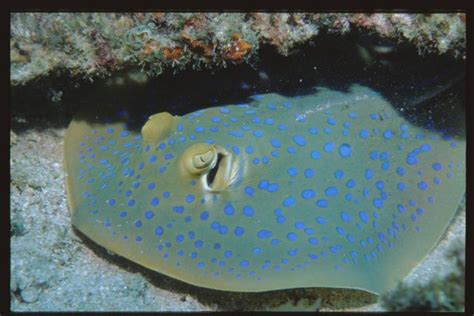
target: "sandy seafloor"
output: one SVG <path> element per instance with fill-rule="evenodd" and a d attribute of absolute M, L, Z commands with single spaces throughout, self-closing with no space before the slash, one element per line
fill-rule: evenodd
<path fill-rule="evenodd" d="M 239 293 L 223 292 L 196 287 L 146 269 L 130 261 L 109 253 L 89 240 L 72 227 L 65 192 L 63 161 L 63 139 L 68 121 L 53 122 L 49 120 L 44 122 L 34 117 L 23 117 L 14 115 L 10 134 L 11 208 L 11 310 L 16 311 L 193 311 L 216 310 L 343 310 L 380 311 L 384 309 L 377 303 L 377 296 L 363 291 L 344 289 L 297 289 L 258 293 Z M 465 239 L 465 208 L 463 203 L 442 239 L 432 253 L 407 278 L 406 282 L 425 282 L 431 278 L 449 272 L 453 264 L 445 258 L 446 251 L 455 239 Z"/>

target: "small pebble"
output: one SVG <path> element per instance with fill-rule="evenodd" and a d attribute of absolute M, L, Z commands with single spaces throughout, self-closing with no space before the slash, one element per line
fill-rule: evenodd
<path fill-rule="evenodd" d="M 33 287 L 29 287 L 24 290 L 20 292 L 22 293 L 20 294 L 23 301 L 27 303 L 33 303 L 37 301 L 38 299 L 39 294 L 37 289 Z"/>

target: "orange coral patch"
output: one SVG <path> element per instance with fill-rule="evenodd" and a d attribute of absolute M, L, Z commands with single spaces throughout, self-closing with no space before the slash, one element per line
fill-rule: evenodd
<path fill-rule="evenodd" d="M 175 60 L 181 57 L 181 51 L 182 51 L 181 47 L 178 46 L 171 49 L 169 48 L 164 48 L 163 52 L 165 59 L 170 60 Z"/>
<path fill-rule="evenodd" d="M 232 38 L 232 42 L 226 46 L 223 56 L 225 59 L 230 60 L 235 62 L 239 62 L 251 51 L 252 47 L 250 44 L 243 40 L 241 38 L 240 34 L 236 34 L 238 33 L 232 35 L 231 40 Z"/>
<path fill-rule="evenodd" d="M 214 50 L 214 45 L 207 44 L 203 42 L 193 38 L 185 33 L 184 32 L 181 36 L 187 43 L 192 51 L 202 55 L 205 57 L 212 57 Z"/>

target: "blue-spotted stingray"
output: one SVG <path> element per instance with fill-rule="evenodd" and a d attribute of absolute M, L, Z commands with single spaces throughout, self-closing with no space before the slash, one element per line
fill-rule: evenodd
<path fill-rule="evenodd" d="M 393 287 L 407 275 L 434 247 L 452 218 L 465 192 L 465 138 L 413 124 L 378 94 L 365 87 L 353 86 L 349 94 L 319 88 L 307 96 L 287 97 L 276 94 L 257 95 L 249 103 L 206 108 L 180 117 L 164 112 L 150 116 L 141 129 L 130 129 L 126 115 L 116 121 L 73 119 L 65 135 L 65 157 L 68 198 L 74 226 L 98 244 L 141 265 L 177 279 L 202 287 L 231 291 L 252 292 L 305 287 L 333 287 L 363 289 L 378 294 Z"/>

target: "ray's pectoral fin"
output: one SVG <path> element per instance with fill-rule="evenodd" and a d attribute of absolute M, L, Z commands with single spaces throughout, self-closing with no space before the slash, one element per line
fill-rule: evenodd
<path fill-rule="evenodd" d="M 233 183 L 235 182 L 238 167 L 238 163 L 234 156 L 223 148 L 219 146 L 201 143 L 200 143 L 189 146 L 183 154 L 180 160 L 181 172 L 184 178 L 200 178 L 203 189 L 214 192 L 219 192 L 223 191 Z"/>
<path fill-rule="evenodd" d="M 178 122 L 182 118 L 178 116 L 174 116 L 167 112 L 162 112 L 150 116 L 148 120 L 143 127 L 141 131 L 143 138 L 143 143 L 157 143 L 163 139 L 169 136 L 170 133 L 175 129 Z"/>

